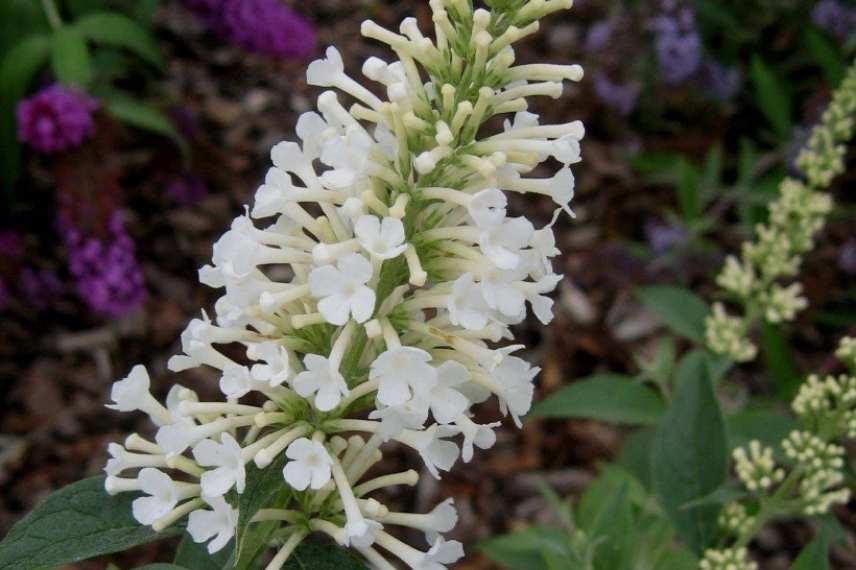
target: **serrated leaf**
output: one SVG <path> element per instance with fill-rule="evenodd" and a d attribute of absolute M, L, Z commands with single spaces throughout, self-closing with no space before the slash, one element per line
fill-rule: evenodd
<path fill-rule="evenodd" d="M 365 563 L 349 550 L 332 543 L 313 540 L 304 540 L 291 556 L 285 565 L 283 570 L 368 570 Z"/>
<path fill-rule="evenodd" d="M 792 113 L 793 105 L 788 88 L 757 53 L 752 59 L 751 70 L 751 77 L 755 91 L 755 96 L 758 108 L 771 124 L 780 140 L 787 140 L 792 130 Z"/>
<path fill-rule="evenodd" d="M 687 509 L 681 508 L 687 503 L 705 497 L 723 485 L 727 479 L 729 451 L 724 421 L 714 390 L 704 352 L 694 352 L 683 360 L 677 372 L 677 380 L 671 407 L 659 425 L 654 441 L 652 453 L 652 479 L 654 492 L 667 515 L 680 535 L 695 552 L 701 552 L 716 536 L 719 507 L 710 505 Z"/>
<path fill-rule="evenodd" d="M 85 38 L 81 32 L 74 27 L 64 26 L 53 33 L 51 40 L 51 63 L 53 72 L 57 80 L 65 85 L 86 90 L 92 80 L 93 74 L 90 51 Z"/>
<path fill-rule="evenodd" d="M 139 525 L 132 517 L 131 510 L 132 494 L 124 493 L 111 497 L 104 490 L 104 476 L 87 479 L 70 485 L 54 493 L 12 528 L 0 544 L 0 570 L 17 570 L 57 566 L 72 563 L 96 556 L 122 551 L 135 546 L 177 534 L 181 530 L 173 528 L 157 534 L 149 527 Z"/>
<path fill-rule="evenodd" d="M 655 424 L 666 409 L 657 393 L 648 386 L 626 376 L 615 374 L 603 374 L 584 378 L 562 388 L 533 407 L 529 417 L 539 418 L 583 418 L 615 423 L 638 424 Z"/>
<path fill-rule="evenodd" d="M 224 568 L 229 560 L 234 547 L 232 542 L 222 549 L 213 555 L 208 553 L 207 544 L 194 542 L 189 534 L 185 532 L 178 546 L 173 563 L 188 570 L 208 570 Z"/>
<path fill-rule="evenodd" d="M 704 342 L 705 321 L 709 313 L 709 308 L 702 298 L 691 291 L 683 288 L 670 286 L 650 286 L 636 289 L 636 294 L 644 305 L 658 316 L 669 329 L 679 335 L 699 343 Z"/>
<path fill-rule="evenodd" d="M 144 27 L 125 15 L 117 12 L 98 12 L 83 16 L 75 23 L 75 27 L 88 39 L 96 43 L 127 49 L 154 66 L 159 68 L 163 68 L 163 61 L 159 47 L 155 39 Z"/>

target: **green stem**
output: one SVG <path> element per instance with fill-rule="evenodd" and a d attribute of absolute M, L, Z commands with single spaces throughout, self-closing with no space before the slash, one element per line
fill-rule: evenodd
<path fill-rule="evenodd" d="M 55 31 L 59 29 L 64 25 L 54 0 L 42 0 L 42 4 L 43 10 L 51 28 Z"/>

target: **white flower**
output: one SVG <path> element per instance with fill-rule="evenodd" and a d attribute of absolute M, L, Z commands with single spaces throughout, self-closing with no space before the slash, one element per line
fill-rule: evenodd
<path fill-rule="evenodd" d="M 450 423 L 469 408 L 470 402 L 457 388 L 469 382 L 471 377 L 469 371 L 460 363 L 453 361 L 447 361 L 437 368 L 437 384 L 429 391 L 430 405 L 431 411 L 436 421 L 443 424 Z"/>
<path fill-rule="evenodd" d="M 415 449 L 420 455 L 427 469 L 435 478 L 440 479 L 439 470 L 449 471 L 457 460 L 461 451 L 455 443 L 444 439 L 458 434 L 457 429 L 447 427 L 434 424 L 426 430 L 405 432 L 398 439 Z"/>
<path fill-rule="evenodd" d="M 370 215 L 363 215 L 355 222 L 355 234 L 362 247 L 376 258 L 385 260 L 394 258 L 402 254 L 406 249 L 404 226 L 399 219 L 387 217 L 381 221 L 378 217 Z"/>
<path fill-rule="evenodd" d="M 291 376 L 292 372 L 289 362 L 289 355 L 285 348 L 277 343 L 273 342 L 264 342 L 255 345 L 251 345 L 252 351 L 252 355 L 248 350 L 248 355 L 255 360 L 264 362 L 264 364 L 260 363 L 254 364 L 251 369 L 251 374 L 254 379 L 260 382 L 264 382 L 272 387 L 281 385 Z"/>
<path fill-rule="evenodd" d="M 525 313 L 525 294 L 514 284 L 525 276 L 520 270 L 496 269 L 483 273 L 480 285 L 484 299 L 489 307 L 498 311 L 507 317 L 515 318 L 521 320 Z"/>
<path fill-rule="evenodd" d="M 317 490 L 324 486 L 331 478 L 331 472 L 332 460 L 325 448 L 321 443 L 304 438 L 299 438 L 290 444 L 286 452 L 286 456 L 290 460 L 283 469 L 283 475 L 287 483 L 296 490 L 301 491 L 311 488 Z"/>
<path fill-rule="evenodd" d="M 150 392 L 150 379 L 145 367 L 141 365 L 135 365 L 126 378 L 113 384 L 111 391 L 111 398 L 114 403 L 105 405 L 108 408 L 124 412 L 129 412 L 139 410 L 148 414 L 157 425 L 163 425 L 171 421 L 171 417 L 167 410 L 158 402 L 154 398 Z"/>
<path fill-rule="evenodd" d="M 398 405 L 384 407 L 381 405 L 369 414 L 369 419 L 381 419 L 381 434 L 387 439 L 397 436 L 405 429 L 422 429 L 428 417 L 430 403 L 426 398 L 414 397 Z"/>
<path fill-rule="evenodd" d="M 428 364 L 431 359 L 431 355 L 425 351 L 417 348 L 403 346 L 386 351 L 375 359 L 371 366 L 370 373 L 370 379 L 380 381 L 377 396 L 378 402 L 387 406 L 394 406 L 402 404 L 413 397 L 415 393 L 424 393 L 432 388 L 437 382 L 436 370 Z"/>
<path fill-rule="evenodd" d="M 254 379 L 250 371 L 247 367 L 236 364 L 230 364 L 224 367 L 219 384 L 220 389 L 223 394 L 230 398 L 240 398 L 250 392 L 267 386 L 267 384 Z"/>
<path fill-rule="evenodd" d="M 448 564 L 452 564 L 464 557 L 464 552 L 462 544 L 457 541 L 446 541 L 443 537 L 439 537 L 426 554 L 420 570 L 446 570 Z"/>
<path fill-rule="evenodd" d="M 515 269 L 520 264 L 521 250 L 527 246 L 531 240 L 534 232 L 533 226 L 525 217 L 510 218 L 482 232 L 479 243 L 482 251 L 496 266 L 502 269 Z"/>
<path fill-rule="evenodd" d="M 494 187 L 480 191 L 471 198 L 468 207 L 468 212 L 479 228 L 491 228 L 501 223 L 506 218 L 507 198 L 504 193 Z"/>
<path fill-rule="evenodd" d="M 344 64 L 340 53 L 335 47 L 331 46 L 326 49 L 326 58 L 313 61 L 309 66 L 307 70 L 307 84 L 326 87 L 332 86 L 338 77 L 344 73 Z"/>
<path fill-rule="evenodd" d="M 176 485 L 169 476 L 157 469 L 151 468 L 144 468 L 139 473 L 137 478 L 140 490 L 148 495 L 134 500 L 132 504 L 132 512 L 135 519 L 143 525 L 150 525 L 159 519 L 167 515 L 176 505 L 180 497 Z"/>
<path fill-rule="evenodd" d="M 203 543 L 214 537 L 208 545 L 207 549 L 210 554 L 216 553 L 228 544 L 234 535 L 237 527 L 238 517 L 238 511 L 226 502 L 223 497 L 213 497 L 204 499 L 214 510 L 196 510 L 191 513 L 188 520 L 187 530 L 195 543 Z"/>
<path fill-rule="evenodd" d="M 503 410 L 509 412 L 517 425 L 520 425 L 520 417 L 526 414 L 531 407 L 534 393 L 533 379 L 541 369 L 531 367 L 529 363 L 520 358 L 513 356 L 506 356 L 498 367 L 493 371 L 493 375 L 501 389 L 500 397 Z"/>
<path fill-rule="evenodd" d="M 238 494 L 244 491 L 246 473 L 241 453 L 242 449 L 235 439 L 228 433 L 223 433 L 219 443 L 210 439 L 203 440 L 194 446 L 192 451 L 194 458 L 198 464 L 204 467 L 216 467 L 215 469 L 206 471 L 202 474 L 200 481 L 203 497 L 214 497 L 223 495 L 234 486 Z"/>
<path fill-rule="evenodd" d="M 452 284 L 452 293 L 448 299 L 447 306 L 450 322 L 470 330 L 479 330 L 484 328 L 489 322 L 490 309 L 486 303 L 480 289 L 475 283 L 471 273 L 464 273 Z"/>
<path fill-rule="evenodd" d="M 351 316 L 359 323 L 364 323 L 371 317 L 375 303 L 375 292 L 366 285 L 372 275 L 372 265 L 360 254 L 349 254 L 339 259 L 335 267 L 327 265 L 314 269 L 309 276 L 310 289 L 313 296 L 320 299 L 317 307 L 327 322 L 340 326 L 345 324 Z"/>
<path fill-rule="evenodd" d="M 333 409 L 341 402 L 341 397 L 349 393 L 348 387 L 341 373 L 335 369 L 326 357 L 312 354 L 307 354 L 304 358 L 304 364 L 306 370 L 298 374 L 293 381 L 294 390 L 302 397 L 307 398 L 315 393 L 314 405 L 320 411 L 325 412 Z"/>
<path fill-rule="evenodd" d="M 346 129 L 345 135 L 335 137 L 325 142 L 322 148 L 321 161 L 332 168 L 322 174 L 321 179 L 328 187 L 335 189 L 347 188 L 354 184 L 364 175 L 369 163 L 369 155 L 374 142 L 368 134 L 360 126 L 352 125 Z"/>
<path fill-rule="evenodd" d="M 482 425 L 474 422 L 465 415 L 461 415 L 456 418 L 454 423 L 464 437 L 462 445 L 462 458 L 465 463 L 469 463 L 473 457 L 474 451 L 474 446 L 483 449 L 489 449 L 496 443 L 496 435 L 492 429 L 501 425 L 501 421 Z"/>

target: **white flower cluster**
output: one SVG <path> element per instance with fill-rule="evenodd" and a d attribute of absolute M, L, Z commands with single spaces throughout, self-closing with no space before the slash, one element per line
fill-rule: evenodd
<path fill-rule="evenodd" d="M 856 375 L 856 337 L 844 337 L 840 342 L 839 346 L 836 351 L 836 357 L 850 369 Z"/>
<path fill-rule="evenodd" d="M 825 513 L 833 504 L 846 504 L 850 497 L 850 490 L 845 488 L 836 489 L 844 480 L 843 472 L 845 449 L 838 445 L 827 442 L 808 431 L 793 431 L 782 443 L 782 447 L 787 457 L 796 462 L 801 472 L 799 491 L 799 498 L 803 503 L 803 513 L 811 515 Z"/>
<path fill-rule="evenodd" d="M 784 478 L 785 474 L 783 469 L 777 467 L 773 455 L 772 448 L 762 446 L 759 441 L 754 440 L 749 443 L 748 450 L 743 447 L 738 447 L 733 451 L 732 456 L 735 463 L 735 472 L 748 491 L 755 492 L 767 492 L 776 484 L 781 482 Z"/>
<path fill-rule="evenodd" d="M 750 533 L 756 522 L 756 517 L 749 515 L 745 506 L 738 502 L 732 502 L 725 505 L 718 518 L 718 525 L 732 535 L 737 536 L 744 535 Z"/>
<path fill-rule="evenodd" d="M 836 377 L 830 375 L 822 378 L 817 375 L 809 376 L 792 402 L 792 409 L 803 421 L 818 429 L 829 424 L 835 431 L 851 438 L 856 436 L 856 377 L 843 374 Z"/>
<path fill-rule="evenodd" d="M 710 549 L 704 552 L 704 556 L 699 565 L 699 570 L 758 570 L 758 564 L 748 559 L 748 552 L 746 548 L 726 548 L 724 549 Z"/>
<path fill-rule="evenodd" d="M 307 69 L 309 84 L 337 88 L 353 101 L 347 108 L 333 90 L 318 96 L 317 111 L 301 115 L 296 130 L 302 144 L 284 141 L 272 149 L 272 165 L 251 206 L 214 245 L 213 262 L 200 270 L 201 283 L 226 290 L 215 306 L 216 319 L 194 319 L 181 336 L 182 352 L 168 362 L 174 373 L 201 366 L 217 369 L 225 402 L 200 402 L 195 391 L 175 385 L 163 406 L 150 394 L 149 376 L 139 365 L 112 389 L 115 410 L 145 412 L 159 428 L 153 442 L 133 434 L 123 445 L 111 444 L 106 487 L 109 492 L 139 491 L 133 510 L 138 521 L 160 530 L 189 514 L 188 531 L 214 553 L 235 535 L 240 497 L 253 470 L 279 469 L 292 499 L 260 510 L 253 521 L 282 521 L 282 546 L 266 569 L 278 570 L 309 532 L 321 532 L 357 550 L 376 569 L 394 568 L 384 557 L 391 554 L 413 569 L 441 570 L 464 555 L 460 544 L 441 537 L 457 523 L 451 499 L 427 514 L 395 513 L 367 494 L 394 485 L 415 485 L 418 478 L 414 471 L 363 478 L 382 459 L 381 446 L 391 441 L 416 451 L 433 477 L 494 444 L 496 423 L 477 424 L 471 408 L 493 396 L 518 425 L 531 406 L 537 369 L 515 354 L 522 345 L 497 345 L 514 338 L 508 327 L 525 319 L 528 304 L 545 325 L 552 319 L 552 300 L 547 297 L 560 280 L 549 261 L 558 253 L 550 225 L 536 230 L 530 219 L 508 216 L 507 192 L 547 196 L 568 214 L 575 186 L 571 166 L 580 161 L 581 122 L 544 126 L 528 109 L 527 96 L 560 97 L 564 80 L 580 80 L 580 66 L 515 65 L 514 42 L 536 31 L 540 17 L 571 6 L 571 0 L 512 0 L 491 3 L 491 12 L 460 0 L 431 0 L 435 40 L 422 35 L 413 17 L 403 21 L 398 34 L 367 20 L 362 35 L 389 44 L 398 59 L 391 63 L 371 57 L 361 70 L 386 96 L 380 98 L 346 73 L 341 55 L 333 46 Z M 418 550 L 387 532 L 396 525 L 424 531 L 428 549 Z M 511 113 L 499 134 L 482 133 L 489 118 Z M 561 167 L 548 179 L 529 175 L 548 159 Z"/>

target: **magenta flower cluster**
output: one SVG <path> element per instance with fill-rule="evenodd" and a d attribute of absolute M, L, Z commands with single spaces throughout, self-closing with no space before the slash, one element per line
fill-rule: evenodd
<path fill-rule="evenodd" d="M 38 151 L 45 153 L 55 153 L 77 147 L 95 131 L 93 113 L 99 105 L 91 97 L 58 84 L 54 84 L 40 90 L 30 97 L 19 102 L 16 108 L 17 129 L 18 139 Z"/>
<path fill-rule="evenodd" d="M 279 57 L 302 58 L 310 54 L 314 49 L 316 40 L 314 30 L 310 23 L 277 0 L 185 0 L 186 5 L 216 31 L 248 51 Z"/>
<path fill-rule="evenodd" d="M 143 274 L 135 255 L 135 246 L 131 237 L 127 234 L 121 214 L 115 212 L 109 221 L 108 235 L 103 238 L 87 235 L 69 224 L 60 224 L 63 238 L 68 249 L 69 270 L 75 280 L 78 294 L 94 312 L 102 316 L 117 318 L 126 315 L 141 305 L 145 297 L 145 290 Z"/>

